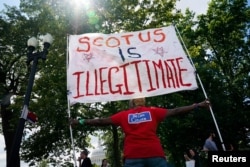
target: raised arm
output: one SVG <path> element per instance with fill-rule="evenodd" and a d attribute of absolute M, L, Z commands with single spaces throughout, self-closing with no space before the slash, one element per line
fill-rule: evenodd
<path fill-rule="evenodd" d="M 195 103 L 191 105 L 180 107 L 172 109 L 168 109 L 168 112 L 166 116 L 169 117 L 167 116 L 172 116 L 184 113 L 186 113 L 193 110 L 197 108 L 208 108 L 210 104 L 210 101 L 208 100 L 204 100 L 206 101 L 203 101 L 199 103 Z"/>
<path fill-rule="evenodd" d="M 104 126 L 111 125 L 113 124 L 112 120 L 109 116 L 108 118 L 104 118 L 92 119 L 70 119 L 70 124 L 73 125 L 79 124 L 86 125 L 100 126 Z"/>

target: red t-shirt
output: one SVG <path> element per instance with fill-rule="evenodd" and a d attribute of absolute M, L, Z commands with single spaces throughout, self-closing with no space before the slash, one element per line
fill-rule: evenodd
<path fill-rule="evenodd" d="M 122 111 L 110 117 L 114 124 L 121 127 L 125 134 L 124 145 L 124 158 L 137 158 L 160 157 L 165 157 L 165 155 L 161 145 L 160 140 L 156 134 L 157 127 L 160 122 L 163 121 L 167 113 L 167 109 L 160 108 L 154 107 L 139 107 L 133 109 Z"/>

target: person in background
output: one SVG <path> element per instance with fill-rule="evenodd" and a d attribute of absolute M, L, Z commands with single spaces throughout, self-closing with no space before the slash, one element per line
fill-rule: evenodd
<path fill-rule="evenodd" d="M 70 123 L 72 126 L 78 124 L 83 125 L 98 126 L 102 126 L 113 125 L 120 126 L 123 131 L 125 135 L 124 144 L 123 157 L 124 155 L 124 167 L 168 167 L 168 166 L 164 151 L 161 145 L 160 140 L 157 135 L 156 132 L 159 123 L 165 120 L 165 118 L 181 114 L 187 113 L 194 110 L 199 107 L 200 108 L 208 108 L 210 104 L 209 100 L 205 100 L 199 103 L 195 103 L 190 105 L 171 109 L 157 107 L 145 106 L 146 102 L 145 98 L 138 98 L 130 100 L 130 109 L 125 110 L 117 113 L 111 116 L 106 118 L 88 119 L 70 119 Z"/>
<path fill-rule="evenodd" d="M 78 157 L 79 167 L 92 167 L 92 164 L 90 158 L 88 156 L 88 151 L 87 150 L 83 150 L 80 154 L 80 155 L 79 159 Z"/>
<path fill-rule="evenodd" d="M 108 167 L 108 163 L 107 159 L 103 159 L 102 162 L 101 167 Z"/>
<path fill-rule="evenodd" d="M 226 151 L 235 151 L 236 149 L 234 145 L 235 144 L 229 143 L 227 144 L 226 145 Z"/>
<path fill-rule="evenodd" d="M 198 153 L 193 149 L 188 149 L 188 150 L 185 154 L 184 152 L 184 157 L 186 161 L 192 161 L 190 160 L 196 161 L 194 163 L 194 167 L 200 167 L 200 159 Z"/>
<path fill-rule="evenodd" d="M 215 133 L 212 131 L 210 131 L 209 136 L 205 141 L 203 148 L 204 151 L 218 151 L 218 149 L 216 143 L 214 141 L 215 136 L 216 137 Z"/>

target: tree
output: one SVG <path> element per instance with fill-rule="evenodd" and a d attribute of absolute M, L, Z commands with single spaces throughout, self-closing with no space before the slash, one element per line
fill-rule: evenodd
<path fill-rule="evenodd" d="M 1 36 L 1 49 L 0 70 L 1 80 L 0 78 L 1 100 L 1 112 L 3 132 L 4 137 L 6 145 L 7 160 L 10 156 L 10 151 L 15 131 L 15 123 L 17 120 L 19 114 L 20 116 L 20 108 L 14 111 L 15 105 L 11 105 L 11 99 L 14 95 L 19 96 L 24 94 L 25 86 L 27 82 L 28 71 L 27 70 L 25 56 L 26 50 L 26 46 L 25 46 L 28 35 L 27 35 L 30 30 L 29 26 L 26 25 L 27 21 L 26 17 L 22 15 L 20 11 L 15 8 L 7 7 L 6 14 L 1 16 L 1 27 L 4 33 Z"/>
<path fill-rule="evenodd" d="M 206 69 L 210 69 L 210 78 L 215 84 L 210 84 L 209 89 L 213 98 L 216 113 L 222 126 L 221 127 L 222 133 L 225 138 L 226 142 L 231 142 L 236 143 L 241 139 L 237 137 L 241 128 L 245 126 L 249 127 L 249 107 L 248 109 L 244 106 L 243 102 L 246 97 L 249 97 L 249 76 L 248 72 L 250 67 L 246 65 L 249 63 L 249 8 L 247 5 L 247 1 L 243 0 L 237 0 L 229 1 L 221 0 L 219 1 L 211 1 L 207 14 L 200 16 L 198 29 L 197 31 L 200 35 L 200 39 L 203 44 L 203 47 L 209 51 L 206 57 L 210 62 L 206 68 Z M 231 130 L 228 131 L 229 126 Z M 219 89 L 220 93 L 217 93 Z"/>

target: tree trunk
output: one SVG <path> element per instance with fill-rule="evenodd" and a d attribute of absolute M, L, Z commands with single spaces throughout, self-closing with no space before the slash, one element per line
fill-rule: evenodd
<path fill-rule="evenodd" d="M 10 97 L 14 94 L 10 93 L 6 95 L 5 95 L 1 102 L 1 108 L 2 126 L 4 139 L 5 143 L 6 157 L 6 166 L 8 166 L 8 160 L 10 159 L 11 162 L 10 156 L 11 158 L 11 152 L 13 140 L 15 135 L 15 131 L 16 125 L 14 127 L 13 124 L 11 122 L 14 113 L 12 111 L 8 110 L 8 106 L 10 105 Z M 18 152 L 18 155 L 13 155 L 14 157 L 18 157 L 18 164 L 12 167 L 20 167 L 20 157 Z"/>
<path fill-rule="evenodd" d="M 120 164 L 121 160 L 120 162 L 121 158 L 121 155 L 119 149 L 119 144 L 118 131 L 116 126 L 112 126 L 113 139 L 114 143 L 113 141 L 113 146 L 114 150 L 113 148 L 114 165 L 116 167 L 121 167 L 121 162 Z"/>

